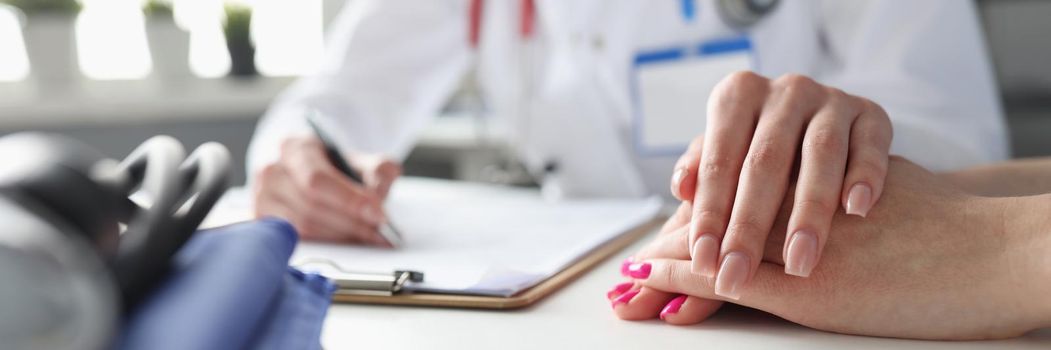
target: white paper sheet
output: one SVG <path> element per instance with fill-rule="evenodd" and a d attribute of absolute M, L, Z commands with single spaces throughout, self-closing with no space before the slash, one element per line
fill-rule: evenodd
<path fill-rule="evenodd" d="M 416 270 L 425 273 L 425 282 L 407 285 L 407 290 L 468 294 L 511 296 L 538 283 L 560 271 L 602 244 L 652 219 L 660 211 L 661 201 L 657 198 L 636 200 L 624 199 L 604 199 L 550 202 L 544 200 L 536 190 L 417 178 L 407 178 L 397 181 L 386 209 L 390 219 L 403 234 L 404 245 L 395 250 L 313 243 L 301 243 L 294 254 L 293 262 L 322 258 L 335 263 L 345 270 L 365 272 L 391 272 L 395 270 Z"/>

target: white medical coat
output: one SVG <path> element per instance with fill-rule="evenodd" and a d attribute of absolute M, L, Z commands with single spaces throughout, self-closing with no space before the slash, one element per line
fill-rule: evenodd
<path fill-rule="evenodd" d="M 476 70 L 487 108 L 493 117 L 509 119 L 518 155 L 534 174 L 553 162 L 558 164 L 557 176 L 551 177 L 567 196 L 635 196 L 666 194 L 675 156 L 640 156 L 631 143 L 632 114 L 631 75 L 635 53 L 644 50 L 741 34 L 722 22 L 713 0 L 697 0 L 695 20 L 684 21 L 679 0 L 536 0 L 536 35 L 523 45 L 519 33 L 521 3 L 517 0 L 490 0 L 485 2 L 479 48 L 474 51 L 468 43 L 468 0 L 358 0 L 350 1 L 330 31 L 326 56 L 317 74 L 299 80 L 276 100 L 260 123 L 249 150 L 249 174 L 277 158 L 281 138 L 306 131 L 304 111 L 313 107 L 326 115 L 323 124 L 345 150 L 382 153 L 402 159 L 471 68 Z M 893 151 L 933 170 L 949 170 L 1006 158 L 1009 150 L 997 92 L 973 2 L 950 0 L 899 1 L 885 0 L 783 0 L 771 14 L 744 31 L 752 41 L 759 74 L 772 77 L 795 72 L 880 103 L 889 114 L 894 126 Z"/>

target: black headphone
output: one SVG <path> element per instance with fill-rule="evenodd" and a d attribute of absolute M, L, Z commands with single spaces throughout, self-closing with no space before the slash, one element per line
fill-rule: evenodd
<path fill-rule="evenodd" d="M 110 159 L 80 142 L 56 135 L 33 133 L 20 133 L 0 138 L 0 311 L 0 339 L 15 348 L 78 349 L 107 347 L 121 316 L 132 310 L 166 274 L 171 258 L 191 236 L 229 185 L 230 156 L 225 147 L 216 143 L 203 144 L 187 157 L 183 146 L 172 137 L 160 136 L 149 139 L 122 161 Z M 143 195 L 146 200 L 132 201 L 131 194 Z"/>

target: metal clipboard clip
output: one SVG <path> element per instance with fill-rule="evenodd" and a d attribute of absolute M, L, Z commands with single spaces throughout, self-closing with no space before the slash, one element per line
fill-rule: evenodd
<path fill-rule="evenodd" d="M 421 272 L 404 270 L 397 270 L 390 273 L 375 273 L 357 272 L 345 270 L 333 261 L 319 258 L 311 258 L 298 261 L 292 265 L 304 271 L 315 272 L 333 281 L 337 286 L 336 294 L 353 295 L 391 296 L 402 291 L 405 284 L 409 282 L 419 283 L 423 281 L 425 275 Z"/>

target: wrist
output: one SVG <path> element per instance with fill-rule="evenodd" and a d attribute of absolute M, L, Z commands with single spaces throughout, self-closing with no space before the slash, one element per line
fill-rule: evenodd
<path fill-rule="evenodd" d="M 1017 275 L 1021 280 L 1019 286 L 1025 286 L 1025 291 L 1019 297 L 1031 304 L 1029 309 L 1034 312 L 1033 319 L 1037 327 L 1051 327 L 1051 193 L 1036 196 L 1005 198 L 1005 200 L 1012 202 L 1004 206 L 1005 212 L 1002 217 L 1004 221 L 1004 235 L 1008 242 L 1007 251 L 1009 255 L 1009 272 Z"/>

